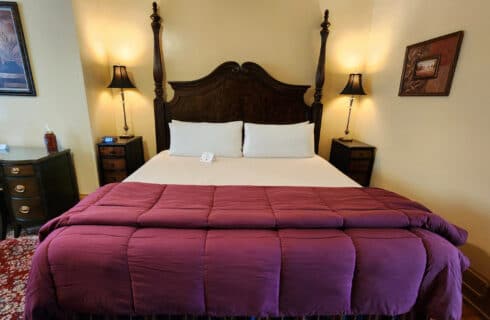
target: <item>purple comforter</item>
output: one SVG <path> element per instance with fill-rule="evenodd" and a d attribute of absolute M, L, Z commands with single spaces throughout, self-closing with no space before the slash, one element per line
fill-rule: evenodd
<path fill-rule="evenodd" d="M 340 188 L 213 186 L 186 186 L 133 183 L 105 185 L 66 213 L 43 226 L 40 233 L 41 242 L 34 256 L 27 289 L 25 314 L 27 319 L 64 319 L 73 312 L 101 314 L 204 314 L 216 316 L 253 316 L 360 314 L 398 315 L 415 308 L 437 319 L 459 319 L 461 314 L 461 273 L 468 265 L 468 261 L 455 246 L 463 244 L 468 236 L 465 231 L 448 223 L 419 204 L 385 190 L 370 188 Z"/>

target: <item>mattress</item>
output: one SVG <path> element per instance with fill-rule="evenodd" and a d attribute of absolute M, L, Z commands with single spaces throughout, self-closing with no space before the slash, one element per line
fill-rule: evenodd
<path fill-rule="evenodd" d="M 219 157 L 211 163 L 202 163 L 195 157 L 170 156 L 168 151 L 163 151 L 152 158 L 145 164 L 127 178 L 124 182 L 137 182 L 167 184 L 196 185 L 238 185 L 261 186 L 303 186 L 326 187 L 358 187 L 361 186 L 345 175 L 327 161 L 317 155 L 311 158 L 229 158 Z"/>

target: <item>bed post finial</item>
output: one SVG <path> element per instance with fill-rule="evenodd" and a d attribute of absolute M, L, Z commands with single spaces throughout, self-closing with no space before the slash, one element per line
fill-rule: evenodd
<path fill-rule="evenodd" d="M 324 13 L 324 19 L 321 25 L 321 29 L 320 33 L 321 37 L 321 43 L 319 56 L 315 80 L 315 84 L 314 101 L 312 105 L 312 120 L 315 124 L 314 132 L 315 140 L 315 152 L 318 153 L 320 136 L 322 117 L 323 109 L 323 105 L 321 101 L 325 75 L 325 57 L 327 37 L 328 37 L 330 24 L 329 20 L 329 10 L 327 9 Z"/>
<path fill-rule="evenodd" d="M 153 31 L 154 41 L 153 75 L 155 87 L 154 109 L 155 117 L 155 128 L 166 128 L 166 130 L 156 130 L 156 136 L 157 152 L 168 149 L 169 145 L 169 136 L 168 121 L 164 103 L 164 89 L 163 85 L 164 73 L 164 68 L 162 54 L 160 33 L 162 24 L 160 15 L 158 13 L 158 7 L 156 2 L 152 2 L 152 6 L 151 25 Z"/>
<path fill-rule="evenodd" d="M 157 10 L 157 6 L 156 1 L 152 3 L 153 14 L 150 16 L 152 21 L 151 26 L 153 30 L 154 40 L 154 58 L 153 75 L 155 83 L 155 99 L 161 99 L 163 102 L 163 68 L 161 51 L 160 38 L 161 22 L 161 18 Z"/>

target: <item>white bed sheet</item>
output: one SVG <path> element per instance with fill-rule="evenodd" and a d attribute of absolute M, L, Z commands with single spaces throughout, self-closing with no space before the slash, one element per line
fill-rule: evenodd
<path fill-rule="evenodd" d="M 163 151 L 152 158 L 135 172 L 125 179 L 126 182 L 140 182 L 166 184 L 211 185 L 247 185 L 270 186 L 310 186 L 333 187 L 361 187 L 359 185 L 322 158 L 316 155 L 311 158 L 229 158 L 219 157 L 210 164 L 201 163 L 197 157 L 170 156 L 167 151 Z"/>

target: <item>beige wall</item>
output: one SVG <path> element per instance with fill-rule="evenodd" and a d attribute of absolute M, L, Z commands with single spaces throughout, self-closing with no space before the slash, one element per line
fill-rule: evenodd
<path fill-rule="evenodd" d="M 332 138 L 337 138 L 344 135 L 348 111 L 349 97 L 339 95 L 346 84 L 350 73 L 360 73 L 364 70 L 370 30 L 373 0 L 337 0 L 335 1 L 320 1 L 321 7 L 330 9 L 331 31 L 328 40 L 326 57 L 327 61 L 323 103 L 324 109 L 320 147 L 319 154 L 328 159 L 330 152 Z M 355 122 L 357 111 L 355 107 L 352 112 L 352 122 Z"/>
<path fill-rule="evenodd" d="M 111 67 L 108 54 L 106 33 L 101 31 L 107 27 L 102 18 L 109 12 L 109 7 L 97 2 L 89 1 L 73 1 L 73 11 L 75 14 L 75 25 L 76 25 L 81 58 L 83 69 L 84 81 L 88 105 L 88 109 L 91 121 L 92 136 L 95 142 L 105 135 L 117 135 L 116 128 L 116 102 L 113 98 L 112 91 L 106 88 L 110 81 L 111 71 Z"/>
<path fill-rule="evenodd" d="M 95 189 L 97 182 L 95 157 L 90 130 L 90 125 L 78 47 L 73 19 L 71 2 L 62 0 L 19 0 L 18 3 L 38 97 L 18 97 L 0 96 L 0 143 L 7 143 L 11 145 L 43 146 L 44 125 L 48 123 L 55 132 L 62 147 L 72 149 L 81 193 L 87 193 Z"/>
<path fill-rule="evenodd" d="M 93 137 L 97 140 L 104 135 L 119 135 L 123 133 L 123 115 L 119 89 L 112 90 L 107 88 L 112 76 L 112 65 L 117 64 L 125 65 L 137 89 L 126 90 L 126 106 L 130 133 L 143 136 L 146 158 L 155 154 L 155 147 L 153 111 L 152 53 L 153 43 L 150 25 L 151 1 L 117 0 L 72 0 L 80 47 L 91 120 Z"/>
<path fill-rule="evenodd" d="M 490 278 L 490 172 L 489 168 L 490 150 L 487 146 L 490 135 L 489 121 L 490 117 L 488 79 L 490 68 L 488 57 L 490 46 L 488 39 L 490 2 L 486 0 L 456 1 L 438 0 L 414 0 L 408 1 L 374 0 L 371 37 L 366 71 L 370 95 L 362 100 L 362 104 L 355 114 L 356 125 L 354 131 L 359 138 L 377 146 L 377 156 L 373 178 L 373 185 L 390 189 L 420 201 L 452 222 L 470 230 L 469 243 L 463 250 L 469 255 L 474 268 Z M 450 96 L 446 97 L 401 97 L 397 96 L 405 49 L 407 45 L 459 30 L 464 30 L 465 34 Z"/>
<path fill-rule="evenodd" d="M 345 123 L 347 99 L 337 96 L 347 81 L 347 73 L 358 72 L 363 67 L 366 47 L 373 1 L 339 0 L 332 1 L 304 0 L 265 0 L 215 0 L 197 1 L 193 0 L 169 1 L 161 0 L 159 4 L 164 26 L 163 43 L 167 80 L 190 80 L 206 75 L 222 62 L 230 60 L 257 62 L 276 78 L 291 83 L 314 85 L 314 80 L 320 40 L 319 32 L 324 10 L 327 6 L 332 12 L 331 19 L 333 26 L 327 49 L 328 64 L 326 70 L 324 123 L 320 148 L 320 154 L 327 156 L 331 138 L 340 134 Z M 110 66 L 115 63 L 126 64 L 138 89 L 128 92 L 127 99 L 130 126 L 133 132 L 144 137 L 146 157 L 154 155 L 156 150 L 153 118 L 152 37 L 150 26 L 151 1 L 113 0 L 73 0 L 89 101 L 94 137 L 122 132 L 122 115 L 119 95 L 115 91 L 111 99 L 105 100 L 111 91 L 105 88 L 110 79 Z M 312 90 L 305 95 L 308 103 L 312 103 Z M 172 97 L 172 91 L 168 88 L 168 99 Z"/>

